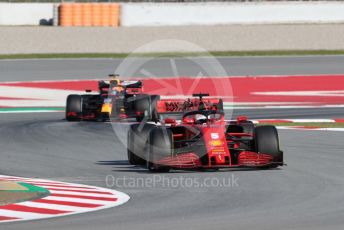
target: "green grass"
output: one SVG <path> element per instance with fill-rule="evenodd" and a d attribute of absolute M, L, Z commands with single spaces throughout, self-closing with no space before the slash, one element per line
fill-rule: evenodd
<path fill-rule="evenodd" d="M 210 51 L 209 53 L 203 52 L 176 52 L 140 53 L 135 53 L 130 55 L 137 57 L 187 57 L 210 56 L 282 56 L 301 55 L 299 56 L 308 55 L 344 55 L 344 50 L 275 50 L 273 51 Z M 52 53 L 50 54 L 0 54 L 0 59 L 21 59 L 44 58 L 123 58 L 127 57 L 130 53 L 69 53 Z"/>
<path fill-rule="evenodd" d="M 344 128 L 344 122 L 337 123 L 323 122 L 309 122 L 305 123 L 301 122 L 299 123 L 295 123 L 289 122 L 291 123 L 260 123 L 256 125 L 264 125 L 269 124 L 277 126 L 301 126 L 310 127 L 327 128 Z"/>

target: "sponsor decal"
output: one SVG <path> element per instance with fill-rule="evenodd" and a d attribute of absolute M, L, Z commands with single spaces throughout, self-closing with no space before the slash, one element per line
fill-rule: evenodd
<path fill-rule="evenodd" d="M 219 133 L 211 133 L 211 138 L 214 139 L 219 139 Z"/>
<path fill-rule="evenodd" d="M 213 147 L 218 147 L 223 146 L 223 141 L 219 140 L 211 140 L 210 142 L 209 140 L 209 145 Z"/>

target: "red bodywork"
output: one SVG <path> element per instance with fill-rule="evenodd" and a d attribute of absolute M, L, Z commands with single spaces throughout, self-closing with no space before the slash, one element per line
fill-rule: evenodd
<path fill-rule="evenodd" d="M 231 155 L 235 153 L 233 149 L 240 149 L 240 139 L 244 137 L 253 138 L 253 133 L 226 133 L 226 123 L 224 120 L 224 114 L 218 119 L 209 120 L 206 124 L 195 124 L 195 119 L 188 117 L 184 117 L 183 121 L 179 124 L 173 119 L 168 118 L 164 121 L 174 127 L 183 126 L 190 130 L 195 129 L 200 130 L 206 150 L 206 164 L 204 164 L 204 157 L 203 161 L 197 152 L 189 152 L 174 154 L 173 156 L 165 157 L 153 163 L 157 165 L 180 169 L 205 168 L 220 168 L 243 167 L 259 167 L 271 165 L 276 163 L 271 155 L 267 154 L 250 151 L 236 151 L 238 155 L 235 157 Z M 187 131 L 186 133 L 173 133 L 173 140 L 175 141 L 189 139 Z M 248 118 L 242 117 L 238 117 L 237 123 L 246 122 Z M 277 162 L 282 166 L 283 162 Z M 233 146 L 233 148 L 229 148 L 228 145 Z"/>

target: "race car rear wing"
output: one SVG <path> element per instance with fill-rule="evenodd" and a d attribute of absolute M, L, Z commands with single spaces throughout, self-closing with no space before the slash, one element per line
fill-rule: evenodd
<path fill-rule="evenodd" d="M 212 110 L 223 111 L 223 103 L 222 99 L 211 99 L 201 100 L 197 98 L 195 99 L 189 99 L 185 101 L 186 100 L 178 99 L 162 99 L 158 101 L 157 102 L 157 112 L 160 113 L 185 113 L 190 111 L 205 110 Z"/>
<path fill-rule="evenodd" d="M 112 90 L 113 88 L 117 88 L 119 87 L 125 90 L 125 93 L 131 95 L 142 94 L 143 92 L 143 83 L 142 81 L 138 81 L 120 80 L 116 78 L 111 79 L 113 80 L 102 80 L 98 81 L 98 87 L 100 92 L 105 94 Z M 113 75 L 108 75 L 111 76 Z"/>
<path fill-rule="evenodd" d="M 127 87 L 125 88 L 126 94 L 133 95 L 142 94 L 143 91 L 142 88 Z"/>
<path fill-rule="evenodd" d="M 157 112 L 160 113 L 183 113 L 184 109 L 184 101 L 182 100 L 173 100 L 163 99 L 158 101 L 157 102 Z"/>

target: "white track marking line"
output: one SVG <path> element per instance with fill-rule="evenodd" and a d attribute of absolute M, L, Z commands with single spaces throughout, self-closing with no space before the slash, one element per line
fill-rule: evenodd
<path fill-rule="evenodd" d="M 344 131 L 344 128 L 323 128 L 319 130 L 330 131 Z"/>
<path fill-rule="evenodd" d="M 72 93 L 84 93 L 84 91 L 68 90 L 61 89 L 41 88 L 32 87 L 14 86 L 8 86 L 0 85 L 0 96 L 4 97 L 8 97 L 9 95 L 13 95 L 13 97 L 23 98 L 28 99 L 34 99 L 51 100 L 55 100 Z M 12 101 L 12 105 L 14 101 L 15 100 L 0 100 L 1 101 Z M 17 99 L 15 102 L 18 103 Z"/>
<path fill-rule="evenodd" d="M 17 110 L 14 110 L 10 111 L 0 111 L 1 114 L 19 113 L 51 113 L 53 112 L 55 113 L 59 112 L 57 113 L 66 112 L 63 110 L 21 110 L 23 111 Z"/>
<path fill-rule="evenodd" d="M 87 194 L 82 192 L 78 192 L 64 191 L 57 191 L 52 189 L 50 190 L 51 189 L 48 190 L 52 193 L 50 194 L 59 194 L 72 195 L 76 195 L 92 197 L 99 197 L 108 198 L 112 198 L 114 197 L 113 194 L 97 194 L 87 193 Z"/>
<path fill-rule="evenodd" d="M 28 183 L 40 184 L 38 185 L 43 186 L 51 186 L 56 187 L 60 186 L 69 187 L 82 188 L 89 189 L 93 188 L 92 186 L 88 186 L 81 184 L 65 183 L 56 183 L 52 181 L 51 182 L 37 181 L 33 181 Z"/>
<path fill-rule="evenodd" d="M 331 119 L 288 119 L 288 120 L 293 122 L 294 123 L 309 123 L 313 122 L 324 123 L 335 123 L 335 120 Z"/>
<path fill-rule="evenodd" d="M 344 95 L 344 90 L 328 90 L 326 91 L 322 90 L 318 90 L 316 91 L 282 91 L 262 92 L 253 92 L 250 94 L 258 95 L 277 96 L 304 96 L 327 97 L 343 97 Z"/>
<path fill-rule="evenodd" d="M 5 106 L 11 106 L 15 105 L 16 107 L 27 106 L 34 107 L 38 107 L 45 106 L 43 107 L 56 106 L 64 106 L 65 98 L 70 94 L 80 94 L 84 93 L 83 91 L 67 90 L 60 89 L 40 88 L 30 87 L 14 86 L 10 86 L 0 85 L 0 97 L 8 97 L 8 95 L 13 95 L 13 97 L 23 98 L 26 100 L 14 100 L 0 99 L 0 105 Z"/>
<path fill-rule="evenodd" d="M 21 204 L 30 207 L 40 208 L 51 209 L 63 211 L 77 212 L 78 211 L 88 210 L 91 208 L 81 207 L 71 206 L 56 204 L 48 204 L 44 203 L 32 202 L 28 201 Z"/>
<path fill-rule="evenodd" d="M 36 219 L 45 218 L 51 214 L 42 214 L 26 212 L 16 211 L 0 209 L 0 216 L 12 217 L 22 219 Z M 4 222 L 6 221 L 0 221 L 0 223 Z"/>
<path fill-rule="evenodd" d="M 308 128 L 288 126 L 277 126 L 277 129 L 286 130 L 294 130 L 301 131 L 299 130 L 306 131 L 333 131 L 344 132 L 344 128 Z"/>
<path fill-rule="evenodd" d="M 90 204 L 102 205 L 106 205 L 110 202 L 106 201 L 98 200 L 85 199 L 77 198 L 59 197 L 49 196 L 42 199 L 46 200 L 63 201 L 74 202 Z"/>
<path fill-rule="evenodd" d="M 49 190 L 50 191 L 55 191 L 55 189 L 59 189 L 59 190 L 61 189 L 72 190 L 70 191 L 74 190 L 78 191 L 79 190 L 84 190 L 82 189 L 84 188 L 77 188 L 69 187 L 65 187 L 63 188 L 54 186 L 46 185 L 40 185 L 40 187 L 43 187 Z M 100 191 L 96 189 L 84 189 L 85 190 L 83 193 L 90 193 Z"/>
<path fill-rule="evenodd" d="M 265 121 L 284 121 L 294 123 L 335 123 L 337 122 L 333 119 L 285 119 L 281 118 L 283 119 L 263 119 L 253 120 L 254 122 L 261 123 Z"/>
<path fill-rule="evenodd" d="M 277 121 L 275 122 L 281 121 L 283 124 L 283 122 L 298 123 L 340 123 L 333 119 L 286 119 L 283 118 L 279 119 L 267 119 L 249 120 L 256 124 L 261 123 L 263 123 L 265 121 L 273 121 L 271 122 Z M 227 122 L 232 121 L 237 121 L 235 120 L 226 120 L 228 119 L 224 120 Z"/>

